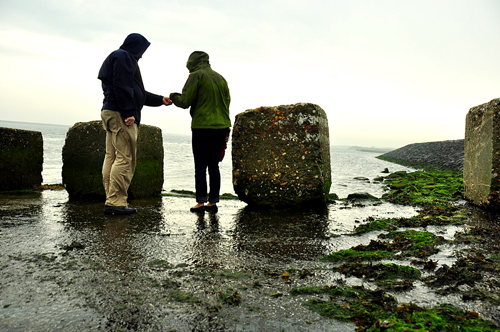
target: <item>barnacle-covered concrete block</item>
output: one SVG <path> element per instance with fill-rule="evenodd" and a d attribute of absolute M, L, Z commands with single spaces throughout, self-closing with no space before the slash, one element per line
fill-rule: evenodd
<path fill-rule="evenodd" d="M 0 127 L 0 191 L 5 191 L 31 189 L 35 186 L 40 186 L 42 182 L 43 152 L 43 138 L 41 132 Z"/>
<path fill-rule="evenodd" d="M 292 207 L 318 205 L 324 205 L 331 186 L 331 175 L 329 133 L 327 117 L 323 109 L 317 105 L 308 103 L 256 108 L 236 115 L 232 137 L 233 185 L 236 193 L 240 199 L 250 205 L 263 206 L 274 208 Z"/>
<path fill-rule="evenodd" d="M 495 99 L 487 103 L 471 108 L 466 117 L 466 126 L 464 146 L 464 164 L 463 173 L 465 194 L 465 198 L 476 205 L 489 209 L 500 210 L 500 99 Z"/>
<path fill-rule="evenodd" d="M 105 152 L 106 133 L 102 126 L 102 121 L 92 121 L 88 122 L 78 122 L 68 131 L 62 153 L 63 161 L 62 175 L 63 183 L 68 193 L 71 198 L 98 198 L 103 199 L 105 195 L 102 180 L 102 168 Z M 135 173 L 129 189 L 129 198 L 136 198 L 160 195 L 164 179 L 163 172 L 164 150 L 161 129 L 157 127 L 141 124 L 139 127 L 137 147 L 137 163 Z"/>

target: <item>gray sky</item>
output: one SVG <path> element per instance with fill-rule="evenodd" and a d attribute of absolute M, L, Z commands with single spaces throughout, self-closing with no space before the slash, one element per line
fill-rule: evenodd
<path fill-rule="evenodd" d="M 470 108 L 500 97 L 500 1 L 496 0 L 307 0 L 226 1 L 220 0 L 64 0 L 0 0 L 0 120 L 34 122 L 72 125 L 77 122 L 100 119 L 102 93 L 97 73 L 105 57 L 120 46 L 130 32 L 142 33 L 152 44 L 139 62 L 146 89 L 151 92 L 166 95 L 172 92 L 180 92 L 187 78 L 186 60 L 192 51 L 201 50 L 209 54 L 212 67 L 227 79 L 232 96 L 231 111 L 233 121 L 236 114 L 252 108 L 307 102 L 318 104 L 328 113 L 331 145 L 358 145 L 396 148 L 411 143 L 464 138 L 465 116 Z M 166 133 L 190 134 L 189 111 L 170 106 L 143 109 L 143 123 L 158 126 Z"/>

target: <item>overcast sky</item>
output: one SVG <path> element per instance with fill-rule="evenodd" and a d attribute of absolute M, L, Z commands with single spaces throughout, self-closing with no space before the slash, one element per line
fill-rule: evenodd
<path fill-rule="evenodd" d="M 227 1 L 221 0 L 0 0 L 0 120 L 72 125 L 77 122 L 101 119 L 102 91 L 96 75 L 105 57 L 120 46 L 130 32 L 142 33 L 152 44 L 139 62 L 146 90 L 164 95 L 181 90 L 187 78 L 186 60 L 192 51 L 201 50 L 209 54 L 212 67 L 227 79 L 232 97 L 231 115 L 262 106 L 273 106 L 306 102 L 317 104 L 328 113 L 331 145 L 359 145 L 397 148 L 411 143 L 464 138 L 465 116 L 470 108 L 500 97 L 500 0 L 306 0 Z M 145 107 L 142 112 L 142 123 L 158 126 L 166 133 L 190 134 L 189 111 L 170 106 L 154 108 Z"/>

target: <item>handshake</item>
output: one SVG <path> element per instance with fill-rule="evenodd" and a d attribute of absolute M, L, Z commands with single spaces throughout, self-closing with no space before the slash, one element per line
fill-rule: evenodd
<path fill-rule="evenodd" d="M 163 97 L 163 104 L 166 106 L 168 106 L 172 104 L 172 100 L 168 97 Z"/>
<path fill-rule="evenodd" d="M 173 103 L 172 98 L 174 98 L 178 96 L 182 96 L 181 95 L 180 93 L 171 93 L 169 97 L 163 97 L 163 104 L 166 106 L 168 106 L 172 104 Z"/>

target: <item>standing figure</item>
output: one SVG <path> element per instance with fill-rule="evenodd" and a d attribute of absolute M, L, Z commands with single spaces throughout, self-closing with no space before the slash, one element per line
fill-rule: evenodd
<path fill-rule="evenodd" d="M 104 214 L 131 214 L 136 213 L 136 209 L 128 207 L 128 190 L 135 171 L 137 146 L 138 128 L 141 118 L 141 111 L 144 105 L 151 106 L 171 105 L 170 98 L 154 94 L 145 90 L 140 71 L 138 61 L 151 43 L 143 36 L 134 32 L 127 36 L 123 44 L 119 49 L 112 52 L 104 61 L 99 71 L 98 77 L 102 82 L 102 88 L 104 97 L 101 115 L 103 126 L 106 131 L 106 152 L 102 170 L 103 182 L 106 195 L 106 200 L 104 210 Z"/>
<path fill-rule="evenodd" d="M 229 113 L 230 95 L 228 85 L 225 78 L 210 68 L 208 53 L 196 51 L 189 56 L 187 67 L 190 73 L 181 93 L 170 93 L 170 100 L 178 107 L 186 109 L 190 106 L 192 138 L 192 145 L 195 167 L 195 184 L 197 204 L 189 210 L 193 212 L 201 212 L 205 211 L 214 212 L 218 211 L 217 205 L 219 198 L 221 180 L 219 166 L 221 155 L 227 141 L 231 124 Z M 206 175 L 208 167 L 210 193 L 207 195 L 207 182 Z"/>

